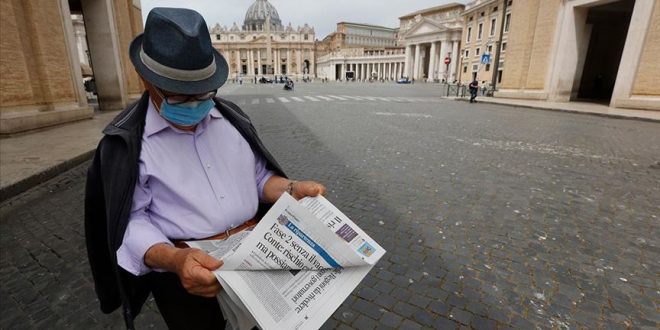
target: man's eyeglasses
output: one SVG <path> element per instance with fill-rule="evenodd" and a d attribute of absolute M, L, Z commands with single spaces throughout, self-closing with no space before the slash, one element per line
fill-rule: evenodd
<path fill-rule="evenodd" d="M 217 90 L 212 91 L 200 94 L 192 95 L 181 94 L 169 95 L 164 95 L 158 88 L 154 88 L 160 95 L 167 104 L 173 105 L 177 105 L 190 102 L 199 101 L 204 101 L 208 100 L 212 98 L 217 94 Z"/>

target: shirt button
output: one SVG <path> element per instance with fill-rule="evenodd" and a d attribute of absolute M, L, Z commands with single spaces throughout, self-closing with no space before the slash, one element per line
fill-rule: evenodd
<path fill-rule="evenodd" d="M 209 164 L 206 165 L 207 168 L 211 168 L 211 165 Z"/>

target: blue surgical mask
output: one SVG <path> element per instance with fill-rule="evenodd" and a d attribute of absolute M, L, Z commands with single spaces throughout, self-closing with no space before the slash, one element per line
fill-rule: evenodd
<path fill-rule="evenodd" d="M 196 101 L 173 105 L 163 101 L 160 110 L 160 115 L 168 121 L 177 125 L 184 126 L 192 126 L 197 124 L 203 120 L 209 113 L 214 106 L 212 98 L 204 101 Z"/>

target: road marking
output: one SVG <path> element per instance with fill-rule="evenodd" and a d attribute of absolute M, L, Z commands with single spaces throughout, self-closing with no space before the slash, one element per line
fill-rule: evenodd
<path fill-rule="evenodd" d="M 324 96 L 317 95 L 316 97 L 327 101 L 334 101 L 333 99 L 328 97 Z"/>
<path fill-rule="evenodd" d="M 362 98 L 370 101 L 374 101 L 377 100 L 373 97 L 364 97 L 364 95 Z"/>
<path fill-rule="evenodd" d="M 328 96 L 339 100 L 345 101 L 348 100 L 342 97 L 332 95 L 328 95 Z"/>
<path fill-rule="evenodd" d="M 273 103 L 276 101 L 272 98 L 267 98 L 266 101 L 268 103 Z"/>
<path fill-rule="evenodd" d="M 376 112 L 375 115 L 386 116 L 398 116 L 409 117 L 428 118 L 432 118 L 432 116 L 427 114 L 413 113 L 401 113 L 381 112 Z"/>
<path fill-rule="evenodd" d="M 388 98 L 384 97 L 375 97 L 375 98 L 380 100 L 383 101 L 389 101 Z"/>
<path fill-rule="evenodd" d="M 321 101 L 311 96 L 304 96 L 304 98 L 308 99 L 314 102 L 318 102 Z"/>
<path fill-rule="evenodd" d="M 283 97 L 279 97 L 278 99 L 283 103 L 286 103 L 291 102 L 289 100 Z"/>
<path fill-rule="evenodd" d="M 298 102 L 304 102 L 304 100 L 298 97 L 292 97 L 290 98 Z"/>
<path fill-rule="evenodd" d="M 260 103 L 260 99 L 256 98 L 258 99 L 253 99 L 251 103 L 252 104 L 258 104 Z"/>
<path fill-rule="evenodd" d="M 342 97 L 355 100 L 362 100 L 358 97 L 346 95 L 341 95 L 341 97 Z"/>

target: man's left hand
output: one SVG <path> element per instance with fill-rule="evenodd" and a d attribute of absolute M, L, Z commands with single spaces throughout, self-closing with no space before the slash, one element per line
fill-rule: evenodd
<path fill-rule="evenodd" d="M 297 200 L 301 199 L 305 197 L 314 197 L 320 195 L 324 195 L 326 191 L 326 187 L 317 182 L 313 181 L 298 181 L 293 184 L 292 191 L 292 196 Z"/>

